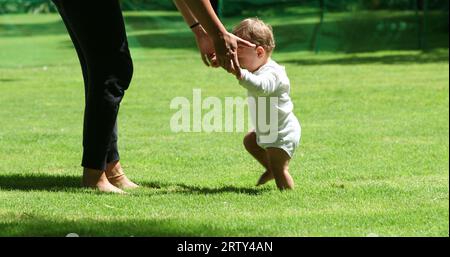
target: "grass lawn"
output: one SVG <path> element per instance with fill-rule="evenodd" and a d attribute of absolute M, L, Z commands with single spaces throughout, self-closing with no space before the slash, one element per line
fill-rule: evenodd
<path fill-rule="evenodd" d="M 429 52 L 423 53 L 395 43 L 368 50 L 360 47 L 355 51 L 348 51 L 325 35 L 321 53 L 317 55 L 305 50 L 308 36 L 299 29 L 311 27 L 310 18 L 291 16 L 265 18 L 274 25 L 279 47 L 273 58 L 286 66 L 292 85 L 292 94 L 296 114 L 302 122 L 302 143 L 291 163 L 291 172 L 298 187 L 292 192 L 279 192 L 273 182 L 262 188 L 255 188 L 254 184 L 263 170 L 245 151 L 242 145 L 243 133 L 171 133 L 169 120 L 175 111 L 169 109 L 170 101 L 177 96 L 192 98 L 192 88 L 202 88 L 203 97 L 246 96 L 245 92 L 228 73 L 204 67 L 195 49 L 195 42 L 179 16 L 173 12 L 134 12 L 125 14 L 135 69 L 133 82 L 122 104 L 119 118 L 120 150 L 123 164 L 129 176 L 143 186 L 127 195 L 100 194 L 80 187 L 81 144 L 84 97 L 81 73 L 77 58 L 58 15 L 0 15 L 0 236 L 64 236 L 70 232 L 84 236 L 365 236 L 372 234 L 383 236 L 449 236 L 449 89 L 448 34 L 432 38 Z M 229 27 L 240 19 L 232 18 L 224 20 Z M 323 29 L 329 30 L 337 25 L 330 22 Z"/>

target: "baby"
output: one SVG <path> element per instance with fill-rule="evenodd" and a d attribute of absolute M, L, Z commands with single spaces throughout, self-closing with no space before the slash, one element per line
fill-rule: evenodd
<path fill-rule="evenodd" d="M 293 113 L 293 104 L 289 95 L 290 91 L 290 82 L 284 68 L 271 59 L 271 55 L 275 47 L 275 43 L 272 28 L 257 18 L 243 20 L 233 31 L 236 36 L 255 44 L 256 48 L 240 46 L 237 51 L 240 68 L 234 74 L 239 80 L 241 85 L 248 90 L 249 110 L 255 130 L 247 134 L 244 139 L 245 148 L 266 170 L 259 179 L 257 186 L 262 185 L 275 178 L 277 187 L 281 190 L 294 189 L 294 182 L 288 170 L 289 162 L 299 144 L 301 135 L 301 128 L 298 120 Z"/>

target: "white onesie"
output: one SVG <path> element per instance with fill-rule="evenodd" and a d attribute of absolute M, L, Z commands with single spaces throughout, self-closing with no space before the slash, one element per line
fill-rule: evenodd
<path fill-rule="evenodd" d="M 249 110 L 257 137 L 257 144 L 264 149 L 271 147 L 283 149 L 291 158 L 300 142 L 301 134 L 301 127 L 299 121 L 293 113 L 293 104 L 289 95 L 290 91 L 290 82 L 284 67 L 270 59 L 267 64 L 264 65 L 256 71 L 252 73 L 245 69 L 241 69 L 242 75 L 241 85 L 248 90 Z M 273 122 L 275 126 L 272 126 Z"/>

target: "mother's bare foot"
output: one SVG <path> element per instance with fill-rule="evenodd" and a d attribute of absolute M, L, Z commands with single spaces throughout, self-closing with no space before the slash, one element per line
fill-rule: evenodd
<path fill-rule="evenodd" d="M 271 180 L 275 179 L 274 178 L 273 173 L 270 171 L 268 170 L 264 172 L 259 179 L 256 186 L 260 186 L 265 184 Z"/>
<path fill-rule="evenodd" d="M 135 189 L 139 187 L 138 185 L 134 183 L 130 180 L 127 177 L 124 173 L 119 161 L 115 161 L 115 162 L 110 163 L 107 165 L 106 176 L 109 182 L 116 187 L 126 190 L 127 189 Z"/>
<path fill-rule="evenodd" d="M 99 190 L 100 192 L 111 193 L 116 193 L 121 194 L 125 193 L 124 191 L 116 187 L 109 182 L 106 176 L 104 171 L 85 168 L 83 174 L 83 186 L 90 188 Z"/>

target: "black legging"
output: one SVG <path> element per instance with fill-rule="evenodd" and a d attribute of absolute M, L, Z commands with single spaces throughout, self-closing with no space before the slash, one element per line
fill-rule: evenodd
<path fill-rule="evenodd" d="M 85 106 L 83 140 L 83 150 L 82 167 L 100 170 L 105 170 L 107 163 L 119 160 L 119 154 L 117 146 L 117 117 L 121 100 L 132 79 L 133 65 L 128 46 L 124 22 L 119 0 L 53 0 L 66 26 L 77 52 L 82 69 L 85 88 Z"/>

